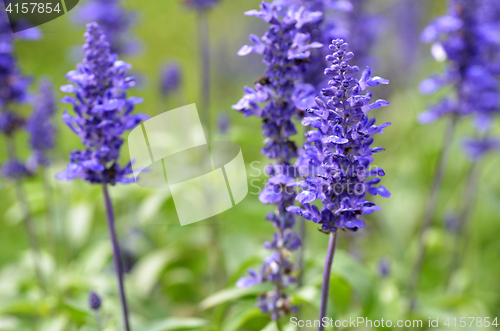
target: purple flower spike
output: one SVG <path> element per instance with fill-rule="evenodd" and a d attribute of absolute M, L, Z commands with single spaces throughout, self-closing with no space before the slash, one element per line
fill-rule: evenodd
<path fill-rule="evenodd" d="M 129 183 L 134 180 L 127 176 L 132 174 L 131 165 L 119 166 L 118 160 L 123 142 L 122 135 L 127 131 L 132 129 L 142 121 L 149 118 L 147 115 L 132 113 L 135 104 L 140 103 L 142 99 L 132 97 L 127 99 L 126 90 L 134 85 L 134 78 L 126 76 L 130 65 L 118 59 L 117 55 L 110 53 L 110 46 L 97 23 L 89 23 L 85 34 L 86 42 L 83 48 L 85 52 L 85 57 L 75 70 L 69 72 L 65 77 L 73 84 L 61 86 L 61 91 L 75 94 L 75 97 L 67 96 L 61 101 L 71 104 L 76 116 L 71 116 L 66 110 L 63 115 L 63 121 L 74 133 L 78 135 L 85 146 L 85 150 L 75 150 L 71 153 L 68 168 L 57 175 L 57 179 L 68 180 L 81 178 L 92 183 L 108 183 L 113 185 L 118 182 Z"/>
<path fill-rule="evenodd" d="M 372 92 L 365 90 L 370 86 L 389 83 L 384 78 L 372 77 L 369 69 L 365 70 L 358 81 L 353 75 L 359 71 L 358 67 L 348 64 L 354 55 L 348 48 L 348 44 L 341 39 L 335 39 L 328 47 L 333 53 L 325 59 L 332 64 L 325 69 L 325 75 L 331 78 L 328 83 L 329 87 L 322 90 L 323 98 L 316 98 L 316 106 L 307 110 L 308 116 L 301 121 L 304 126 L 311 126 L 315 129 L 306 133 L 307 141 L 300 161 L 309 171 L 304 173 L 304 180 L 291 185 L 301 187 L 302 191 L 296 196 L 296 200 L 302 204 L 302 208 L 297 206 L 288 206 L 287 210 L 319 225 L 322 232 L 328 234 L 330 238 L 325 262 L 319 318 L 320 322 L 326 315 L 328 303 L 331 268 L 336 248 L 338 230 L 355 231 L 367 225 L 359 218 L 381 208 L 365 198 L 367 193 L 389 198 L 390 193 L 384 186 L 377 186 L 385 172 L 380 168 L 369 167 L 373 160 L 372 155 L 380 152 L 384 148 L 372 147 L 374 134 L 381 133 L 388 123 L 376 127 L 374 118 L 369 118 L 367 113 L 372 109 L 388 105 L 386 100 L 378 100 L 371 104 Z M 325 328 L 321 326 L 317 329 L 321 331 Z M 320 200 L 321 209 L 317 205 Z"/>
<path fill-rule="evenodd" d="M 301 245 L 301 240 L 294 231 L 295 217 L 293 212 L 287 211 L 288 207 L 293 206 L 296 193 L 295 189 L 286 185 L 293 183 L 297 175 L 295 166 L 292 162 L 298 155 L 298 149 L 291 137 L 297 133 L 292 118 L 299 117 L 299 113 L 314 103 L 315 89 L 313 85 L 304 83 L 306 73 L 312 60 L 312 52 L 323 45 L 311 38 L 309 31 L 314 31 L 322 17 L 322 13 L 308 10 L 304 7 L 298 7 L 292 4 L 282 4 L 262 2 L 259 10 L 246 11 L 247 16 L 259 17 L 270 25 L 269 29 L 262 38 L 251 35 L 252 46 L 245 46 L 237 53 L 242 56 L 253 52 L 263 56 L 263 62 L 266 66 L 265 75 L 253 88 L 245 87 L 243 98 L 232 108 L 248 116 L 255 116 L 263 119 L 262 132 L 265 138 L 261 153 L 275 162 L 268 167 L 269 178 L 258 198 L 263 204 L 275 204 L 275 211 L 268 214 L 266 218 L 273 226 L 275 231 L 272 241 L 264 243 L 265 248 L 274 252 L 264 262 L 258 275 L 255 271 L 249 271 L 250 277 L 244 277 L 238 281 L 237 286 L 247 287 L 259 283 L 269 282 L 274 286 L 273 290 L 259 295 L 257 306 L 274 319 L 287 315 L 294 310 L 289 296 L 286 292 L 287 287 L 296 282 L 293 273 L 296 268 L 291 259 L 291 252 L 297 250 Z"/>
<path fill-rule="evenodd" d="M 370 86 L 389 83 L 385 79 L 378 77 L 370 77 L 370 69 L 365 70 L 359 80 L 352 76 L 359 68 L 348 63 L 354 54 L 348 51 L 348 44 L 339 38 L 329 45 L 334 54 L 326 57 L 333 64 L 325 70 L 325 74 L 330 77 L 329 87 L 322 91 L 324 97 L 329 99 L 326 105 L 321 99 L 317 99 L 317 106 L 308 110 L 309 116 L 304 119 L 303 124 L 312 126 L 317 129 L 306 133 L 307 139 L 302 162 L 316 168 L 313 174 L 308 174 L 300 192 L 296 198 L 304 207 L 288 207 L 288 210 L 315 222 L 321 225 L 321 230 L 326 233 L 335 232 L 338 228 L 354 231 L 366 225 L 359 218 L 364 214 L 368 214 L 376 210 L 374 203 L 366 200 L 366 193 L 387 197 L 391 194 L 384 186 L 376 186 L 385 173 L 381 168 L 371 169 L 372 155 L 384 149 L 372 146 L 374 134 L 380 133 L 389 123 L 379 126 L 375 126 L 375 118 L 368 118 L 367 113 L 372 109 L 388 105 L 388 101 L 380 100 L 371 103 L 372 93 L 365 90 Z M 320 211 L 313 203 L 318 198 L 324 205 Z"/>

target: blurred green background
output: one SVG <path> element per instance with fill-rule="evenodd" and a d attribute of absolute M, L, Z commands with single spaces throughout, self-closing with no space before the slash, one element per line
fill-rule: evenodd
<path fill-rule="evenodd" d="M 120 242 L 134 264 L 125 278 L 134 330 L 154 331 L 181 330 L 273 330 L 268 317 L 253 306 L 260 288 L 247 290 L 236 289 L 233 284 L 251 267 L 257 268 L 267 253 L 261 244 L 272 238 L 272 226 L 263 219 L 270 206 L 261 205 L 251 185 L 249 195 L 237 206 L 211 219 L 181 227 L 168 191 L 147 189 L 134 185 L 118 185 L 110 189 L 116 210 Z M 419 81 L 443 66 L 431 60 L 428 47 L 419 45 L 418 33 L 432 18 L 445 13 L 446 1 L 418 0 L 422 10 L 419 29 L 415 34 L 416 53 L 411 65 L 402 65 L 405 55 L 404 44 L 397 41 L 398 23 L 394 0 L 372 0 L 372 9 L 384 20 L 375 50 L 378 60 L 373 72 L 391 80 L 392 85 L 373 88 L 374 95 L 392 101 L 390 106 L 373 112 L 379 123 L 390 121 L 392 125 L 376 138 L 376 145 L 388 149 L 375 157 L 375 163 L 385 169 L 384 185 L 393 193 L 390 199 L 374 198 L 383 210 L 367 217 L 367 227 L 354 234 L 341 234 L 333 268 L 329 317 L 340 319 L 362 316 L 372 319 L 405 319 L 407 283 L 415 255 L 417 235 L 444 131 L 444 120 L 426 127 L 417 123 L 416 116 L 440 96 L 424 97 L 418 91 Z M 70 150 L 80 147 L 80 141 L 59 119 L 65 106 L 59 102 L 57 147 L 52 154 L 54 163 L 48 170 L 56 207 L 53 211 L 47 210 L 41 176 L 27 180 L 25 184 L 44 251 L 41 261 L 47 285 L 46 293 L 37 286 L 20 213 L 12 184 L 4 182 L 0 191 L 0 330 L 100 330 L 87 303 L 89 290 L 96 290 L 104 298 L 100 316 L 102 330 L 120 330 L 118 302 L 101 189 L 78 180 L 71 182 L 55 181 L 54 174 L 65 167 Z M 440 318 L 440 325 L 449 317 L 500 317 L 500 266 L 498 262 L 500 247 L 500 173 L 497 169 L 498 155 L 490 155 L 483 163 L 475 207 L 467 229 L 468 243 L 460 258 L 460 268 L 453 274 L 448 288 L 445 280 L 452 252 L 454 234 L 443 224 L 446 214 L 459 211 L 468 162 L 460 147 L 460 137 L 472 133 L 471 122 L 463 121 L 459 126 L 438 203 L 437 216 L 426 238 L 428 249 L 418 290 L 418 303 L 412 319 Z M 141 83 L 128 93 L 146 100 L 135 111 L 152 115 L 186 104 L 199 102 L 200 50 L 196 34 L 197 14 L 185 8 L 181 1 L 127 1 L 123 7 L 138 11 L 137 25 L 132 29 L 143 45 L 142 54 L 121 58 L 131 64 Z M 217 134 L 214 140 L 231 140 L 241 145 L 246 163 L 248 179 L 253 185 L 262 186 L 266 178 L 249 166 L 257 160 L 261 169 L 267 161 L 259 154 L 263 139 L 258 118 L 246 118 L 230 108 L 241 98 L 244 85 L 250 85 L 262 75 L 264 68 L 258 55 L 241 58 L 235 54 L 247 42 L 250 32 L 261 36 L 267 26 L 256 18 L 244 16 L 242 12 L 259 7 L 256 0 L 224 0 L 209 13 L 212 83 L 210 87 L 213 129 L 217 127 L 217 115 L 224 113 L 231 117 L 228 134 Z M 83 28 L 70 22 L 71 13 L 41 26 L 44 38 L 39 41 L 16 41 L 16 51 L 22 71 L 36 79 L 49 76 L 57 87 L 66 83 L 64 75 L 76 66 L 70 48 L 83 45 Z M 301 319 L 315 319 L 318 311 L 322 270 L 328 238 L 317 231 L 314 223 L 307 223 L 305 287 L 295 291 L 296 302 L 302 304 Z M 178 61 L 182 68 L 183 82 L 179 95 L 163 100 L 159 91 L 160 67 L 169 60 Z M 28 157 L 27 138 L 24 133 L 16 137 L 22 156 Z M 385 278 L 379 274 L 380 259 L 389 260 L 390 272 Z M 48 242 L 52 231 L 58 240 L 55 248 Z M 17 108 L 24 114 L 30 114 L 30 105 Z M 123 160 L 129 158 L 126 144 L 123 149 Z M 1 149 L 0 160 L 5 160 L 7 154 Z M 468 326 L 462 329 L 478 330 L 482 327 Z"/>

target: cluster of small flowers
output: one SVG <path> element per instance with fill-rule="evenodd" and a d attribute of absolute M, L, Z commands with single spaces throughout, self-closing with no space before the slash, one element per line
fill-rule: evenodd
<path fill-rule="evenodd" d="M 70 71 L 65 77 L 73 84 L 61 86 L 61 91 L 68 93 L 74 93 L 76 97 L 66 96 L 61 100 L 72 105 L 76 116 L 69 115 L 66 109 L 63 115 L 63 120 L 70 129 L 79 136 L 86 147 L 84 150 L 74 150 L 70 155 L 70 162 L 66 169 L 58 174 L 56 178 L 71 180 L 75 178 L 81 178 L 92 183 L 105 183 L 114 185 L 116 182 L 125 183 L 133 182 L 133 178 L 128 177 L 132 172 L 130 161 L 126 166 L 122 167 L 118 164 L 119 153 L 123 142 L 121 136 L 125 131 L 130 130 L 149 116 L 141 114 L 132 114 L 135 105 L 142 102 L 142 98 L 132 97 L 127 98 L 125 91 L 134 85 L 134 79 L 127 76 L 127 71 L 131 66 L 123 61 L 119 61 L 117 55 L 110 53 L 110 46 L 97 23 L 89 23 L 85 34 L 86 42 L 83 47 L 85 54 L 83 61 L 77 65 L 77 70 Z"/>
<path fill-rule="evenodd" d="M 500 2 L 493 0 L 451 0 L 449 7 L 448 14 L 434 20 L 423 32 L 421 36 L 422 42 L 433 42 L 432 55 L 439 61 L 448 60 L 448 65 L 444 73 L 434 75 L 421 83 L 420 88 L 422 93 L 429 94 L 448 84 L 455 87 L 455 95 L 448 95 L 426 112 L 422 113 L 419 118 L 422 123 L 431 123 L 443 116 L 449 115 L 459 117 L 470 115 L 474 116 L 477 130 L 481 132 L 488 131 L 493 115 L 499 113 L 500 89 L 499 83 L 500 69 L 500 44 L 498 40 L 500 29 L 498 22 L 500 18 Z M 500 141 L 486 136 L 479 139 L 466 139 L 464 149 L 474 159 L 478 159 L 489 150 L 500 148 Z"/>
<path fill-rule="evenodd" d="M 302 79 L 301 75 L 311 54 L 310 50 L 323 46 L 317 42 L 312 42 L 309 34 L 301 31 L 307 24 L 315 24 L 321 20 L 322 16 L 321 12 L 309 12 L 303 7 L 291 6 L 286 10 L 274 3 L 262 2 L 260 11 L 252 10 L 244 14 L 251 16 L 260 17 L 270 25 L 269 29 L 262 38 L 251 35 L 254 46 L 245 46 L 239 51 L 238 55 L 246 55 L 253 52 L 263 55 L 263 61 L 267 66 L 264 77 L 253 88 L 245 87 L 245 95 L 233 108 L 248 116 L 256 116 L 263 119 L 263 134 L 266 138 L 261 154 L 276 161 L 274 165 L 268 167 L 269 179 L 259 197 L 262 204 L 276 204 L 275 212 L 271 212 L 265 217 L 275 227 L 274 241 L 265 243 L 264 247 L 275 252 L 265 260 L 260 273 L 250 270 L 250 277 L 244 277 L 238 281 L 237 286 L 244 287 L 268 281 L 274 285 L 274 290 L 263 294 L 259 298 L 258 305 L 263 312 L 270 313 L 273 320 L 288 313 L 293 309 L 289 297 L 284 291 L 286 287 L 295 282 L 292 272 L 295 268 L 291 261 L 291 252 L 297 249 L 302 243 L 293 230 L 295 222 L 294 215 L 285 209 L 294 203 L 295 191 L 283 189 L 288 184 L 293 183 L 295 176 L 295 168 L 291 162 L 297 155 L 297 145 L 289 138 L 297 133 L 292 118 L 298 114 L 293 98 Z"/>
<path fill-rule="evenodd" d="M 385 149 L 372 146 L 374 134 L 380 133 L 391 123 L 386 123 L 379 126 L 375 126 L 375 118 L 370 119 L 367 115 L 370 110 L 388 105 L 387 101 L 379 99 L 371 104 L 372 91 L 361 94 L 370 86 L 388 84 L 388 80 L 378 77 L 370 77 L 370 69 L 365 70 L 359 80 L 351 75 L 359 71 L 358 67 L 349 65 L 349 61 L 355 54 L 347 51 L 348 45 L 341 39 L 336 39 L 329 47 L 333 54 L 326 57 L 333 65 L 325 70 L 325 75 L 330 76 L 329 87 L 322 90 L 322 95 L 327 99 L 326 104 L 322 98 L 316 98 L 317 107 L 308 110 L 309 115 L 302 120 L 303 126 L 310 126 L 314 129 L 306 133 L 307 138 L 303 159 L 314 168 L 314 172 L 305 176 L 304 180 L 289 185 L 298 186 L 304 189 L 295 197 L 304 207 L 290 206 L 286 209 L 321 225 L 321 230 L 326 233 L 333 232 L 340 228 L 355 231 L 366 224 L 359 219 L 360 215 L 368 214 L 381 208 L 365 198 L 367 192 L 373 195 L 390 196 L 389 190 L 382 186 L 376 186 L 380 181 L 380 177 L 385 175 L 383 168 L 368 169 L 373 160 L 372 155 Z M 321 199 L 323 206 L 321 210 L 312 202 Z M 337 193 L 336 187 L 344 188 Z"/>
<path fill-rule="evenodd" d="M 136 13 L 124 9 L 121 4 L 121 0 L 91 0 L 81 6 L 74 18 L 77 23 L 82 24 L 86 24 L 89 22 L 97 22 L 100 26 L 110 45 L 111 52 L 123 55 L 138 53 L 139 48 L 139 42 L 131 37 L 130 27 L 134 24 Z"/>

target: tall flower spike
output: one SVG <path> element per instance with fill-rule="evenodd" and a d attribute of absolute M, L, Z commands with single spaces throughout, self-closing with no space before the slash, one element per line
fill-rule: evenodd
<path fill-rule="evenodd" d="M 372 147 L 374 134 L 380 133 L 391 123 L 386 123 L 379 126 L 375 126 L 375 118 L 369 118 L 367 114 L 373 109 L 388 105 L 388 101 L 380 100 L 371 103 L 372 91 L 363 92 L 369 87 L 389 83 L 385 79 L 378 77 L 371 77 L 369 69 L 365 70 L 359 80 L 352 75 L 359 71 L 358 67 L 349 65 L 349 61 L 355 55 L 348 51 L 348 44 L 341 39 L 336 39 L 329 47 L 333 54 L 325 58 L 333 64 L 325 70 L 325 75 L 330 76 L 329 87 L 322 90 L 322 94 L 326 102 L 321 97 L 316 98 L 317 107 L 308 110 L 309 115 L 302 120 L 302 125 L 315 128 L 306 133 L 305 153 L 303 160 L 311 171 L 302 181 L 288 185 L 304 188 L 296 197 L 303 207 L 289 206 L 287 210 L 321 225 L 321 231 L 330 235 L 330 239 L 325 263 L 319 321 L 325 317 L 328 304 L 330 273 L 337 242 L 337 229 L 356 231 L 366 225 L 360 217 L 380 209 L 375 203 L 366 199 L 366 193 L 390 197 L 389 191 L 383 186 L 376 186 L 385 174 L 382 168 L 371 166 L 373 160 L 372 155 L 385 149 L 378 147 Z M 316 200 L 320 200 L 322 205 L 321 210 L 317 205 Z M 317 330 L 324 330 L 323 325 Z"/>
<path fill-rule="evenodd" d="M 97 22 L 100 26 L 110 45 L 111 52 L 123 55 L 134 54 L 138 52 L 140 47 L 139 42 L 131 37 L 130 27 L 134 24 L 136 13 L 123 9 L 121 0 L 90 0 L 81 6 L 73 19 L 80 24 L 85 24 L 89 22 Z"/>
<path fill-rule="evenodd" d="M 58 174 L 58 179 L 70 179 L 81 178 L 92 183 L 104 183 L 111 184 L 132 182 L 134 178 L 128 177 L 132 172 L 130 162 L 123 167 L 118 164 L 118 160 L 123 142 L 122 135 L 149 117 L 143 114 L 132 114 L 135 105 L 142 102 L 142 98 L 132 97 L 127 98 L 125 91 L 134 85 L 134 78 L 127 76 L 127 70 L 132 67 L 123 61 L 119 61 L 117 55 L 110 53 L 110 46 L 97 23 L 87 24 L 86 42 L 83 48 L 85 52 L 85 57 L 81 63 L 77 65 L 77 70 L 70 71 L 65 77 L 73 84 L 61 86 L 61 91 L 67 93 L 74 93 L 76 97 L 66 96 L 61 100 L 73 106 L 75 116 L 71 116 L 66 109 L 63 115 L 63 120 L 70 129 L 81 138 L 82 143 L 86 146 L 84 150 L 74 150 L 70 156 L 70 162 L 66 169 Z"/>
<path fill-rule="evenodd" d="M 85 54 L 83 61 L 77 65 L 77 70 L 70 71 L 65 77 L 73 84 L 61 86 L 61 91 L 68 93 L 74 93 L 76 97 L 65 96 L 62 101 L 73 105 L 76 116 L 70 116 L 66 110 L 63 115 L 63 120 L 73 132 L 80 137 L 85 149 L 73 151 L 70 156 L 70 162 L 66 169 L 58 174 L 56 178 L 71 180 L 77 178 L 81 178 L 89 182 L 102 184 L 109 233 L 113 251 L 113 257 L 123 321 L 125 330 L 129 331 L 128 308 L 123 281 L 124 271 L 115 225 L 115 217 L 112 203 L 108 190 L 108 184 L 113 185 L 118 182 L 125 183 L 133 182 L 133 178 L 128 177 L 132 173 L 130 161 L 126 166 L 122 167 L 118 164 L 118 160 L 123 142 L 122 135 L 149 117 L 142 114 L 132 114 L 135 104 L 142 102 L 141 98 L 133 97 L 127 98 L 126 90 L 134 85 L 134 78 L 125 76 L 130 65 L 118 59 L 117 54 L 110 54 L 110 45 L 106 40 L 105 36 L 97 23 L 89 23 L 85 34 L 86 42 L 83 47 Z"/>
<path fill-rule="evenodd" d="M 50 163 L 46 153 L 54 147 L 55 141 L 56 128 L 53 122 L 53 117 L 56 111 L 55 98 L 51 82 L 44 78 L 40 83 L 38 95 L 35 100 L 33 112 L 26 122 L 26 129 L 30 135 L 29 143 L 32 150 L 32 154 L 28 162 L 29 168 L 34 171 L 39 165 L 46 166 Z"/>
<path fill-rule="evenodd" d="M 244 14 L 259 17 L 271 25 L 269 29 L 261 39 L 252 34 L 250 38 L 255 45 L 242 47 L 238 54 L 245 55 L 253 52 L 263 55 L 263 61 L 266 66 L 265 75 L 253 89 L 245 86 L 245 95 L 233 108 L 248 116 L 252 115 L 263 119 L 263 134 L 265 138 L 261 153 L 275 162 L 267 168 L 270 177 L 259 197 L 262 203 L 275 205 L 275 211 L 268 214 L 265 218 L 275 227 L 274 239 L 263 246 L 273 252 L 264 262 L 259 273 L 249 270 L 250 277 L 241 278 L 236 285 L 242 287 L 251 286 L 258 283 L 269 282 L 274 286 L 273 290 L 262 294 L 259 298 L 257 305 L 262 311 L 270 314 L 274 320 L 292 311 L 291 299 L 286 293 L 286 288 L 296 281 L 292 274 L 295 268 L 291 260 L 291 253 L 301 245 L 301 241 L 294 231 L 295 220 L 293 213 L 287 212 L 286 208 L 294 204 L 295 190 L 285 186 L 294 181 L 296 171 L 291 161 L 297 156 L 297 147 L 290 137 L 298 133 L 291 119 L 298 114 L 293 98 L 300 84 L 301 78 L 310 56 L 311 49 L 322 47 L 321 43 L 311 42 L 309 34 L 303 33 L 301 29 L 321 20 L 321 13 L 308 11 L 303 7 L 291 6 L 280 16 L 280 7 L 272 3 L 262 2 L 260 11 L 252 10 Z"/>
<path fill-rule="evenodd" d="M 379 126 L 375 126 L 375 118 L 370 119 L 367 115 L 370 110 L 388 105 L 388 101 L 380 100 L 371 103 L 372 91 L 361 94 L 370 86 L 388 84 L 388 80 L 378 77 L 370 77 L 370 70 L 366 69 L 359 80 L 351 75 L 359 71 L 358 67 L 349 65 L 349 60 L 353 57 L 353 53 L 347 51 L 348 44 L 339 38 L 331 43 L 330 48 L 334 53 L 327 58 L 333 65 L 325 70 L 325 74 L 330 77 L 329 86 L 322 91 L 323 96 L 329 100 L 325 103 L 322 98 L 316 98 L 317 107 L 308 110 L 309 116 L 302 120 L 303 126 L 310 126 L 314 129 L 306 133 L 305 160 L 316 170 L 302 181 L 292 184 L 303 188 L 296 198 L 304 207 L 288 206 L 288 210 L 321 225 L 321 230 L 327 234 L 340 228 L 354 231 L 366 225 L 359 216 L 381 209 L 365 199 L 366 193 L 387 197 L 391 195 L 385 187 L 376 185 L 380 182 L 380 177 L 385 175 L 383 168 L 370 168 L 373 159 L 372 155 L 385 149 L 372 146 L 374 134 L 380 133 L 391 123 L 386 123 Z M 321 210 L 314 204 L 310 204 L 318 199 L 322 200 L 323 206 Z"/>

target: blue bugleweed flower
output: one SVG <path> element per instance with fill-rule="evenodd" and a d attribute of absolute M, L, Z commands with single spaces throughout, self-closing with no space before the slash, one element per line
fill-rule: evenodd
<path fill-rule="evenodd" d="M 107 39 L 110 44 L 111 52 L 121 55 L 134 54 L 138 52 L 140 47 L 139 42 L 131 37 L 130 27 L 135 23 L 136 12 L 125 10 L 122 6 L 122 0 L 90 0 L 79 7 L 74 19 L 78 24 L 86 24 L 89 22 L 97 22 L 102 30 Z"/>
<path fill-rule="evenodd" d="M 34 101 L 33 111 L 26 123 L 26 129 L 30 135 L 29 143 L 33 153 L 28 161 L 29 168 L 33 170 L 37 168 L 39 165 L 46 166 L 50 163 L 46 153 L 54 147 L 55 141 L 56 128 L 53 122 L 53 117 L 56 111 L 56 103 L 52 85 L 50 81 L 46 79 L 40 81 L 38 94 Z"/>
<path fill-rule="evenodd" d="M 367 193 L 389 197 L 389 191 L 383 186 L 374 186 L 380 183 L 380 177 L 385 175 L 383 169 L 371 166 L 373 160 L 372 155 L 385 149 L 378 147 L 372 147 L 374 134 L 380 133 L 391 123 L 386 123 L 379 126 L 375 125 L 375 118 L 369 118 L 367 115 L 370 110 L 388 105 L 390 103 L 381 99 L 371 103 L 372 91 L 363 92 L 370 86 L 388 84 L 388 80 L 378 77 L 371 77 L 369 69 L 365 70 L 359 80 L 352 75 L 359 71 L 358 67 L 349 65 L 349 60 L 355 55 L 347 50 L 348 44 L 341 39 L 336 39 L 329 47 L 333 54 L 326 57 L 333 65 L 325 70 L 325 75 L 330 76 L 329 87 L 322 90 L 323 97 L 329 99 L 325 102 L 321 97 L 316 98 L 317 107 L 308 110 L 309 115 L 302 120 L 302 124 L 314 128 L 305 134 L 307 138 L 302 162 L 315 171 L 306 171 L 304 180 L 289 185 L 304 188 L 296 197 L 303 207 L 289 206 L 287 210 L 321 225 L 321 230 L 326 233 L 339 229 L 356 230 L 365 226 L 365 222 L 359 219 L 361 215 L 369 214 L 381 208 L 365 198 Z M 314 202 L 319 199 L 323 205 L 320 210 Z"/>
<path fill-rule="evenodd" d="M 441 101 L 419 116 L 419 121 L 425 124 L 433 122 L 444 116 L 450 116 L 462 117 L 470 115 L 474 117 L 476 128 L 479 132 L 488 130 L 494 114 L 498 114 L 500 107 L 500 88 L 499 84 L 500 66 L 500 44 L 498 40 L 500 33 L 500 5 L 498 1 L 490 0 L 450 0 L 449 9 L 447 15 L 437 18 L 422 32 L 421 38 L 423 42 L 432 43 L 432 54 L 437 61 L 447 61 L 448 64 L 443 74 L 435 74 L 421 83 L 420 89 L 423 94 L 430 94 L 444 86 L 453 86 L 455 92 L 444 97 Z M 472 158 L 477 159 L 495 144 L 477 142 L 475 146 L 480 148 L 472 148 L 469 139 L 465 151 L 473 151 Z"/>
<path fill-rule="evenodd" d="M 241 112 L 246 116 L 256 116 L 263 120 L 264 145 L 261 153 L 275 162 L 266 169 L 270 177 L 259 197 L 262 204 L 276 204 L 275 211 L 268 214 L 266 218 L 275 228 L 274 240 L 263 245 L 274 252 L 264 261 L 260 273 L 249 271 L 250 277 L 244 277 L 238 281 L 237 286 L 246 287 L 257 283 L 268 282 L 274 285 L 274 289 L 260 296 L 257 305 L 274 319 L 289 313 L 292 309 L 290 298 L 285 292 L 286 287 L 295 281 L 292 273 L 295 268 L 291 261 L 291 251 L 296 250 L 301 244 L 300 240 L 293 230 L 295 222 L 294 215 L 286 211 L 287 207 L 294 204 L 295 190 L 286 186 L 294 181 L 296 174 L 292 161 L 297 155 L 297 145 L 289 138 L 297 133 L 292 118 L 299 114 L 294 99 L 303 81 L 302 74 L 306 68 L 312 49 L 322 47 L 320 43 L 312 41 L 309 34 L 302 32 L 309 24 L 315 24 L 321 20 L 321 12 L 309 12 L 303 7 L 291 6 L 286 10 L 273 3 L 262 2 L 260 11 L 252 10 L 244 14 L 261 18 L 270 25 L 269 29 L 261 39 L 253 34 L 250 38 L 255 45 L 242 47 L 238 54 L 245 55 L 253 52 L 263 55 L 263 61 L 266 66 L 265 75 L 254 88 L 246 87 L 244 97 L 232 108 Z"/>
<path fill-rule="evenodd" d="M 73 106 L 75 116 L 69 115 L 67 109 L 63 115 L 63 121 L 74 133 L 78 135 L 85 146 L 85 150 L 74 150 L 70 156 L 70 162 L 65 170 L 58 174 L 56 178 L 69 180 L 81 178 L 92 183 L 128 183 L 133 182 L 133 178 L 128 177 L 132 172 L 130 161 L 124 168 L 117 164 L 123 142 L 122 136 L 125 131 L 132 129 L 142 121 L 150 117 L 143 114 L 132 114 L 135 105 L 142 102 L 142 98 L 132 97 L 127 98 L 126 90 L 134 85 L 134 78 L 127 76 L 127 71 L 131 66 L 123 61 L 119 61 L 117 55 L 110 53 L 110 46 L 97 23 L 89 23 L 85 34 L 86 42 L 83 48 L 86 56 L 81 63 L 77 65 L 77 69 L 69 72 L 65 77 L 73 84 L 61 86 L 61 91 L 67 93 L 74 93 L 76 97 L 66 96 L 61 100 Z"/>
<path fill-rule="evenodd" d="M 162 69 L 160 79 L 160 87 L 162 95 L 168 95 L 177 90 L 178 90 L 182 82 L 181 75 L 181 68 L 177 62 L 172 61 L 164 66 Z"/>

